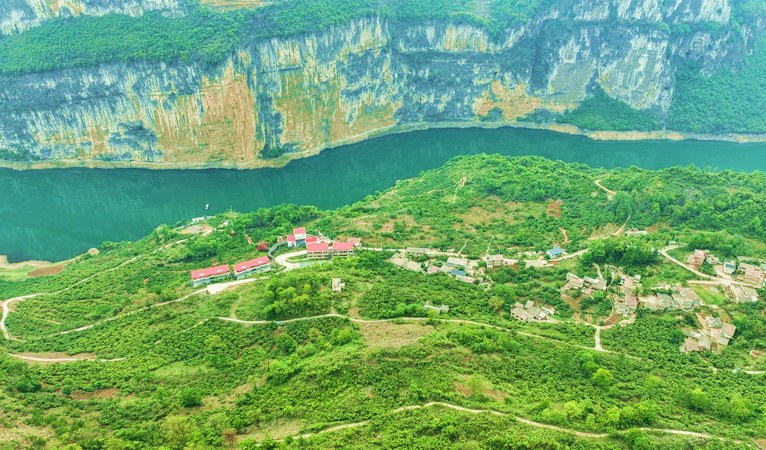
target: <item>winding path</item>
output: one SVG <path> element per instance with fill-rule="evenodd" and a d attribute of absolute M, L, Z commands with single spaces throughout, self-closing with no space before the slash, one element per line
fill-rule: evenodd
<path fill-rule="evenodd" d="M 581 431 L 538 422 L 512 415 L 504 412 L 488 409 L 474 409 L 448 403 L 435 401 L 419 405 L 411 405 L 399 407 L 388 412 L 388 414 L 392 414 L 434 407 L 442 407 L 470 414 L 487 414 L 502 417 L 510 417 L 517 422 L 530 426 L 555 431 L 589 439 L 600 439 L 608 437 L 609 433 L 598 433 Z M 704 439 L 717 440 L 725 442 L 729 439 L 711 434 L 682 430 L 644 427 L 639 429 L 645 432 L 669 434 L 700 438 Z M 297 439 L 301 438 L 305 439 L 316 435 L 334 432 L 346 429 L 362 427 L 370 423 L 371 419 L 363 421 L 355 422 L 333 426 L 313 433 L 308 433 L 291 437 Z M 734 443 L 741 444 L 741 440 L 733 440 Z"/>
<path fill-rule="evenodd" d="M 594 184 L 602 190 L 606 192 L 608 200 L 612 200 L 612 199 L 616 193 L 616 192 L 609 189 L 605 187 L 601 184 L 602 179 L 594 180 Z"/>
<path fill-rule="evenodd" d="M 2 317 L 0 320 L 0 328 L 6 341 L 11 339 L 5 323 L 7 318 L 10 313 L 10 307 L 11 303 L 15 302 L 19 302 L 28 299 L 43 295 L 48 295 L 45 293 L 38 293 L 14 298 L 6 300 L 2 302 Z"/>

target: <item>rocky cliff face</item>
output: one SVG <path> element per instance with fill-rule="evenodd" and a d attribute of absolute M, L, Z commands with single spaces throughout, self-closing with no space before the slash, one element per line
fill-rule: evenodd
<path fill-rule="evenodd" d="M 22 32 L 43 22 L 58 17 L 68 17 L 84 15 L 91 16 L 99 16 L 111 13 L 125 14 L 135 16 L 151 10 L 174 10 L 179 7 L 178 0 L 1 0 L 0 5 L 0 35 L 7 35 Z"/>
<path fill-rule="evenodd" d="M 441 124 L 513 124 L 531 113 L 543 111 L 560 112 L 574 107 L 596 88 L 636 108 L 667 112 L 673 95 L 673 73 L 683 60 L 699 60 L 704 71 L 712 72 L 742 56 L 747 49 L 743 34 L 729 29 L 731 10 L 728 0 L 598 0 L 568 0 L 521 26 L 509 29 L 498 40 L 479 27 L 441 22 L 406 24 L 374 17 L 362 19 L 319 33 L 263 41 L 241 48 L 220 67 L 204 69 L 196 64 L 131 63 L 0 78 L 0 159 L 32 161 L 39 166 L 65 160 L 78 165 L 97 165 L 115 161 L 154 167 L 255 167 L 275 164 L 268 156 L 285 151 L 294 158 L 387 131 Z M 671 33 L 669 25 L 714 22 L 722 26 L 681 34 Z M 172 0 L 118 2 L 145 8 L 170 4 Z M 10 3 L 31 4 L 33 0 L 14 0 Z M 8 18 L 0 5 L 0 20 Z"/>

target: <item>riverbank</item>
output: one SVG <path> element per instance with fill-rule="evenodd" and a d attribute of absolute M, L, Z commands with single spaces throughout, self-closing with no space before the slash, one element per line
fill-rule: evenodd
<path fill-rule="evenodd" d="M 24 162 L 0 161 L 0 167 L 19 171 L 32 170 L 79 168 L 94 169 L 140 169 L 163 170 L 192 170 L 215 169 L 246 170 L 269 168 L 281 168 L 294 160 L 308 158 L 318 155 L 326 150 L 359 143 L 370 139 L 419 131 L 446 129 L 494 129 L 505 128 L 539 130 L 574 136 L 581 136 L 596 141 L 680 141 L 687 140 L 738 143 L 742 144 L 755 143 L 766 143 L 766 134 L 728 134 L 718 135 L 672 131 L 587 131 L 570 124 L 519 122 L 508 123 L 502 122 L 447 122 L 408 124 L 376 129 L 312 149 L 288 153 L 273 159 L 256 159 L 239 163 L 220 161 L 196 164 L 187 162 L 111 161 L 70 159 Z"/>

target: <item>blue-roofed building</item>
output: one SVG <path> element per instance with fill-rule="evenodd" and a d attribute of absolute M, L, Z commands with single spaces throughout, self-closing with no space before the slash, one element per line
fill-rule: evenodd
<path fill-rule="evenodd" d="M 547 251 L 547 255 L 552 259 L 560 257 L 564 254 L 564 250 L 562 248 L 557 246 L 552 248 Z"/>
<path fill-rule="evenodd" d="M 450 271 L 450 274 L 456 276 L 466 276 L 466 272 L 463 272 L 465 271 L 455 269 L 455 270 Z"/>

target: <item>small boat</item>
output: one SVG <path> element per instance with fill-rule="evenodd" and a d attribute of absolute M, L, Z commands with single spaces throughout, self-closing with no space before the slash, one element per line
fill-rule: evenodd
<path fill-rule="evenodd" d="M 208 210 L 209 208 L 209 204 L 208 202 L 205 206 L 205 210 Z"/>

